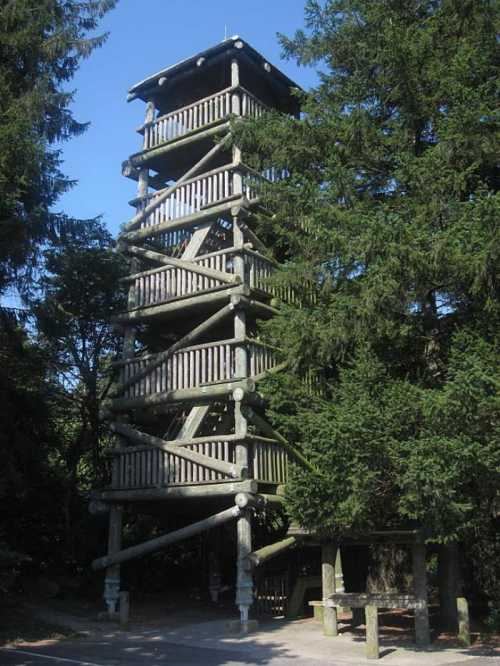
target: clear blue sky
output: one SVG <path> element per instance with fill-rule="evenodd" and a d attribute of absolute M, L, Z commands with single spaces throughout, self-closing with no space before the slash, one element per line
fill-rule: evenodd
<path fill-rule="evenodd" d="M 91 123 L 87 131 L 63 145 L 63 173 L 80 182 L 61 199 L 56 208 L 76 217 L 84 218 L 102 214 L 110 231 L 116 235 L 120 224 L 133 215 L 133 209 L 126 203 L 135 196 L 136 187 L 134 182 L 121 176 L 121 162 L 140 148 L 140 136 L 134 130 L 143 122 L 145 106 L 140 100 L 126 103 L 126 92 L 131 85 L 151 74 L 222 41 L 226 25 L 228 36 L 238 34 L 305 89 L 317 81 L 314 69 L 298 68 L 294 62 L 281 60 L 276 32 L 292 35 L 303 23 L 304 0 L 160 0 L 120 0 L 116 9 L 109 13 L 101 23 L 102 31 L 110 31 L 108 41 L 83 62 L 71 85 L 77 91 L 72 110 L 77 120 Z"/>

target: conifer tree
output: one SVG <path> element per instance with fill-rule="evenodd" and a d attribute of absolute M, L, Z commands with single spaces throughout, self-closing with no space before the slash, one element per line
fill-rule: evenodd
<path fill-rule="evenodd" d="M 282 350 L 288 369 L 266 381 L 274 424 L 323 471 L 319 476 L 297 467 L 288 488 L 288 511 L 299 523 L 330 535 L 398 525 L 422 525 L 434 540 L 458 539 L 490 530 L 499 516 L 500 457 L 498 375 L 500 170 L 498 164 L 500 124 L 498 109 L 500 3 L 494 0 L 326 0 L 306 3 L 306 27 L 292 38 L 280 37 L 285 56 L 320 69 L 320 83 L 302 97 L 303 118 L 291 119 L 274 114 L 234 127 L 239 141 L 252 155 L 255 168 L 272 166 L 286 176 L 262 192 L 269 214 L 258 219 L 259 233 L 284 264 L 274 280 L 296 291 L 297 304 L 281 304 L 279 315 L 263 326 L 262 334 Z M 306 390 L 302 379 L 314 375 L 322 381 L 321 396 Z"/>
<path fill-rule="evenodd" d="M 82 133 L 87 125 L 74 119 L 70 107 L 74 93 L 65 88 L 75 73 L 81 61 L 104 42 L 106 35 L 91 36 L 104 14 L 116 4 L 116 0 L 4 0 L 0 6 L 0 294 L 9 286 L 30 287 L 25 279 L 36 264 L 40 249 L 45 241 L 58 233 L 66 218 L 52 209 L 61 194 L 75 184 L 61 172 L 61 151 L 55 144 Z"/>

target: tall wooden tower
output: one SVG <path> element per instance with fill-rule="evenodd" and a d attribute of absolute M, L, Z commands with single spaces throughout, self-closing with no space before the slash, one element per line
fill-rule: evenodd
<path fill-rule="evenodd" d="M 257 117 L 270 107 L 297 116 L 297 100 L 290 92 L 296 85 L 237 36 L 145 79 L 131 88 L 129 98 L 146 101 L 145 123 L 138 129 L 143 138 L 143 148 L 124 163 L 124 174 L 138 182 L 135 214 L 119 236 L 120 249 L 130 257 L 128 310 L 117 318 L 124 331 L 123 358 L 119 361 L 120 389 L 113 402 L 112 429 L 116 435 L 111 487 L 95 494 L 110 510 L 108 555 L 95 561 L 94 568 L 106 568 L 105 597 L 110 612 L 116 609 L 120 586 L 120 563 L 231 520 L 236 524 L 237 551 L 236 602 L 245 623 L 252 600 L 252 576 L 247 555 L 252 551 L 252 515 L 262 507 L 274 508 L 280 501 L 280 489 L 287 480 L 287 450 L 265 420 L 264 402 L 257 389 L 259 380 L 279 363 L 276 352 L 256 339 L 256 321 L 272 316 L 283 295 L 275 293 L 267 280 L 276 266 L 252 228 L 252 213 L 259 204 L 257 183 L 265 176 L 248 168 L 239 148 L 230 142 L 230 116 Z M 122 551 L 120 542 L 123 504 L 138 510 L 151 502 L 164 503 L 165 510 L 191 516 L 187 525 L 158 538 Z"/>

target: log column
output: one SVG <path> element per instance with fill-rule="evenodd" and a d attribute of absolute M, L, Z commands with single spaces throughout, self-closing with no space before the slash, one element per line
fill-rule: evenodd
<path fill-rule="evenodd" d="M 104 587 L 104 598 L 109 615 L 116 614 L 118 608 L 118 602 L 120 598 L 120 583 L 121 577 L 120 564 L 106 568 Z M 122 540 L 123 506 L 115 504 L 111 504 L 109 518 L 108 555 L 112 555 L 121 550 Z M 134 357 L 136 332 L 135 326 L 127 326 L 124 331 L 122 358 L 126 359 Z M 147 195 L 149 184 L 149 169 L 144 168 L 139 171 L 137 196 L 141 198 Z M 131 282 L 128 293 L 128 310 L 134 309 L 136 300 L 134 282 Z M 118 487 L 120 483 L 116 462 L 113 466 L 112 481 L 113 487 Z M 139 259 L 133 258 L 130 262 L 131 273 L 136 273 L 140 270 Z M 154 119 L 154 105 L 150 102 L 146 114 L 146 123 Z M 126 447 L 126 439 L 116 435 L 116 448 Z M 126 417 L 118 417 L 117 421 L 126 422 Z M 140 204 L 137 204 L 137 213 L 140 209 Z"/>
<path fill-rule="evenodd" d="M 322 595 L 324 603 L 328 597 L 335 593 L 335 567 L 337 551 L 336 545 L 330 543 L 322 545 Z M 333 607 L 329 607 L 325 605 L 323 608 L 323 633 L 327 636 L 338 636 L 337 613 L 337 609 Z"/>
<path fill-rule="evenodd" d="M 104 598 L 109 615 L 115 615 L 118 609 L 118 602 L 120 595 L 120 565 L 114 565 L 106 569 L 104 588 Z M 123 509 L 121 505 L 113 503 L 110 508 L 109 521 L 108 550 L 108 555 L 115 554 L 121 550 L 122 540 L 122 525 Z"/>
<path fill-rule="evenodd" d="M 247 562 L 247 557 L 252 551 L 251 518 L 250 510 L 244 510 L 237 521 L 237 573 L 236 596 L 236 604 L 240 612 L 240 617 L 241 627 L 244 632 L 248 629 L 249 609 L 253 602 L 253 581 L 252 574 Z"/>
<path fill-rule="evenodd" d="M 251 509 L 244 509 L 237 521 L 237 565 L 236 588 L 236 604 L 239 608 L 241 627 L 243 631 L 248 631 L 248 623 L 249 609 L 253 602 L 253 576 L 247 558 L 252 551 Z M 235 432 L 240 436 L 245 436 L 247 432 L 247 421 L 241 410 L 241 400 L 235 399 Z M 236 464 L 248 469 L 248 445 L 245 441 L 236 445 Z M 234 398 L 243 398 L 237 393 Z"/>

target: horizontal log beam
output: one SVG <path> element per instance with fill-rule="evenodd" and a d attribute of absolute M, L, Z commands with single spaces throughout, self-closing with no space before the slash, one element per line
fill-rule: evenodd
<path fill-rule="evenodd" d="M 270 494 L 262 494 L 264 493 L 255 494 L 244 492 L 239 492 L 235 497 L 235 504 L 242 509 L 251 507 L 261 509 L 268 507 L 276 507 L 284 505 L 284 497 L 282 496 Z"/>
<path fill-rule="evenodd" d="M 249 568 L 255 568 L 275 557 L 279 555 L 283 552 L 295 546 L 298 542 L 297 538 L 292 536 L 249 553 L 246 558 Z"/>
<path fill-rule="evenodd" d="M 337 593 L 330 596 L 322 602 L 325 607 L 340 607 L 363 608 L 371 605 L 380 608 L 396 608 L 409 609 L 416 608 L 418 603 L 414 595 L 401 594 L 397 593 Z"/>
<path fill-rule="evenodd" d="M 167 142 L 160 146 L 136 153 L 130 156 L 129 161 L 133 166 L 141 166 L 147 163 L 151 158 L 155 158 L 177 149 L 207 138 L 214 137 L 230 130 L 230 123 L 226 122 L 216 126 L 184 136 L 174 140 Z"/>
<path fill-rule="evenodd" d="M 132 242 L 155 236 L 167 232 L 196 225 L 222 216 L 230 212 L 236 201 L 247 201 L 240 195 L 236 195 L 235 199 L 227 199 L 224 203 L 206 208 L 197 212 L 175 220 L 169 220 L 156 225 L 119 234 L 119 241 Z"/>
<path fill-rule="evenodd" d="M 244 393 L 251 393 L 255 391 L 255 383 L 250 379 L 203 386 L 190 389 L 182 389 L 133 398 L 122 398 L 116 399 L 111 402 L 111 411 L 126 411 L 130 409 L 139 409 L 152 407 L 164 404 L 170 402 L 205 402 L 214 398 L 227 399 L 232 395 L 234 390 L 241 388 Z"/>
<path fill-rule="evenodd" d="M 234 506 L 188 526 L 150 540 L 138 545 L 130 547 L 113 554 L 95 559 L 92 563 L 92 569 L 95 571 L 125 562 L 131 559 L 152 553 L 172 544 L 213 528 L 235 519 L 240 515 L 240 509 Z"/>
<path fill-rule="evenodd" d="M 123 489 L 112 489 L 92 492 L 91 498 L 108 503 L 114 503 L 156 501 L 178 501 L 197 500 L 211 498 L 234 498 L 235 493 L 242 492 L 256 493 L 258 489 L 257 481 L 249 479 L 234 481 L 228 479 L 210 483 L 195 483 L 171 484 L 166 487 L 157 488 Z"/>
<path fill-rule="evenodd" d="M 113 317 L 113 323 L 120 324 L 139 322 L 158 316 L 181 312 L 184 314 L 188 308 L 193 310 L 200 309 L 205 309 L 211 306 L 219 306 L 228 301 L 235 289 L 241 289 L 241 284 L 237 287 L 229 285 L 222 285 L 222 286 L 211 289 L 203 293 L 194 294 L 188 294 L 180 298 L 174 298 L 158 304 L 140 307 L 117 315 Z"/>
<path fill-rule="evenodd" d="M 168 441 L 137 430 L 126 424 L 115 422 L 110 427 L 112 431 L 123 436 L 132 441 L 149 446 L 158 448 L 166 452 L 194 463 L 221 473 L 226 474 L 234 478 L 241 478 L 246 474 L 246 469 L 236 464 L 216 459 L 197 452 L 184 447 L 180 447 Z M 126 447 L 122 450 L 126 453 Z"/>

